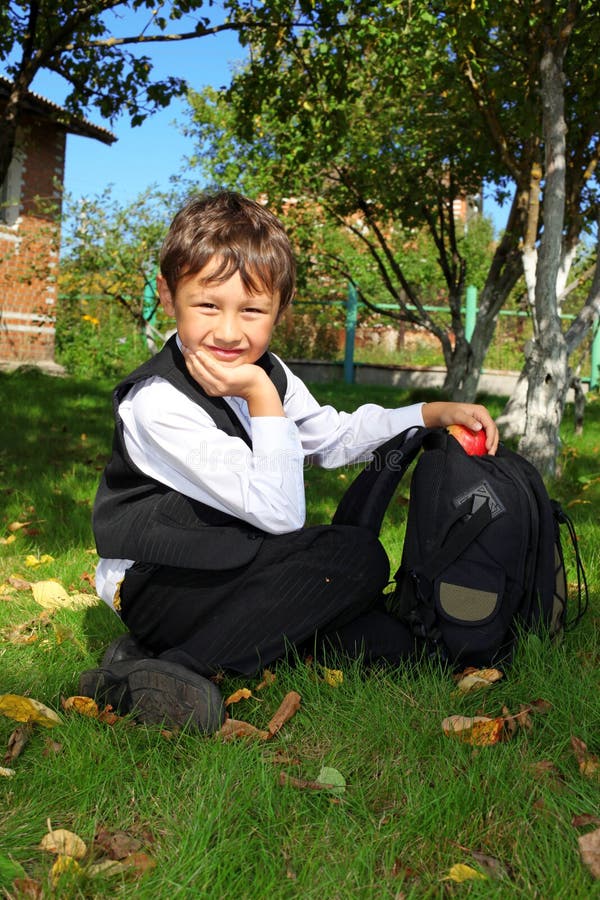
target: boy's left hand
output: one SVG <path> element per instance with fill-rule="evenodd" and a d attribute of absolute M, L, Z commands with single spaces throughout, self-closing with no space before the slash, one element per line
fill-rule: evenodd
<path fill-rule="evenodd" d="M 486 451 L 490 454 L 495 454 L 499 441 L 499 435 L 497 427 L 487 409 L 483 405 L 458 402 L 439 402 L 425 403 L 421 410 L 425 427 L 447 427 L 453 424 L 460 424 L 474 431 L 485 430 L 486 436 Z"/>

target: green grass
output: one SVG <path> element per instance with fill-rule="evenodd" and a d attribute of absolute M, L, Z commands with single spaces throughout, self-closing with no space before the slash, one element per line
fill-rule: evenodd
<path fill-rule="evenodd" d="M 571 825 L 574 815 L 599 814 L 600 784 L 580 774 L 569 740 L 575 734 L 600 756 L 599 526 L 600 476 L 600 404 L 596 398 L 588 406 L 584 435 L 575 437 L 567 415 L 563 429 L 562 476 L 551 488 L 575 517 L 590 584 L 592 607 L 584 622 L 556 648 L 532 637 L 523 642 L 508 678 L 485 693 L 456 697 L 451 679 L 433 665 L 410 671 L 360 671 L 358 666 L 332 659 L 344 673 L 344 684 L 333 689 L 311 667 L 279 665 L 275 683 L 236 708 L 235 715 L 263 728 L 289 689 L 302 694 L 302 708 L 272 743 L 223 743 L 215 737 L 171 735 L 121 721 L 112 727 L 70 714 L 52 732 L 37 726 L 9 778 L 0 778 L 0 888 L 20 897 L 2 877 L 2 859 L 11 858 L 43 885 L 44 897 L 229 898 L 342 898 L 577 898 L 600 896 L 599 888 L 581 862 L 576 838 L 588 829 Z M 32 522 L 12 543 L 0 546 L 0 587 L 15 573 L 33 581 L 56 577 L 70 591 L 92 591 L 86 576 L 96 565 L 89 515 L 97 481 L 110 447 L 110 383 L 50 378 L 31 371 L 0 375 L 3 433 L 0 455 L 0 538 L 16 520 Z M 0 589 L 0 693 L 28 694 L 59 711 L 61 698 L 76 693 L 79 671 L 96 664 L 106 645 L 123 627 L 105 606 L 57 611 L 47 622 L 37 619 L 37 639 L 30 644 L 14 644 L 9 632 L 41 615 L 30 592 Z M 53 892 L 48 883 L 51 858 L 37 848 L 50 819 L 54 828 L 72 829 L 90 845 L 98 827 L 134 834 L 157 866 L 143 875 L 64 877 Z M 480 749 L 448 740 L 441 731 L 441 719 L 450 714 L 500 713 L 504 704 L 513 712 L 537 697 L 548 700 L 552 709 L 506 743 Z M 306 472 L 310 523 L 327 521 L 353 471 Z M 313 388 L 321 400 L 349 410 L 361 402 L 398 404 L 417 399 L 394 389 L 319 385 Z M 316 778 L 323 765 L 339 769 L 348 784 L 343 796 L 279 785 L 280 771 L 308 781 Z M 474 851 L 501 861 L 504 877 L 456 884 L 444 879 L 453 863 L 466 863 L 480 869 Z M 395 497 L 382 538 L 394 562 L 399 561 L 409 483 Z M 0 745 L 2 756 L 16 723 L 0 717 Z M 27 554 L 49 554 L 55 559 L 33 570 L 24 565 Z M 225 693 L 257 683 L 227 679 L 221 687 Z M 485 398 L 495 414 L 502 408 L 499 398 Z"/>

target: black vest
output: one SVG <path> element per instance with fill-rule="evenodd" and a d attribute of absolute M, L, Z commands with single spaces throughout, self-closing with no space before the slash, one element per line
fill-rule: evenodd
<path fill-rule="evenodd" d="M 94 504 L 93 528 L 99 555 L 105 558 L 125 558 L 162 565 L 213 570 L 232 569 L 249 563 L 258 552 L 264 533 L 238 518 L 191 499 L 144 474 L 132 461 L 125 447 L 119 404 L 134 384 L 158 374 L 207 411 L 218 427 L 230 435 L 240 437 L 251 447 L 250 436 L 225 400 L 208 396 L 189 374 L 174 335 L 160 352 L 124 379 L 113 391 L 115 426 L 111 458 L 103 473 Z M 269 375 L 283 401 L 287 383 L 284 369 L 275 357 L 266 352 L 257 362 Z"/>

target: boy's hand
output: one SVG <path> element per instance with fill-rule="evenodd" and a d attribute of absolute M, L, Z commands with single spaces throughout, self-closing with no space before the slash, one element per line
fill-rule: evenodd
<path fill-rule="evenodd" d="M 249 363 L 238 365 L 228 365 L 215 359 L 210 352 L 200 347 L 194 351 L 182 346 L 183 354 L 189 373 L 208 395 L 213 397 L 236 396 L 245 398 L 251 416 L 284 416 L 282 404 L 276 389 L 262 367 Z"/>
<path fill-rule="evenodd" d="M 453 424 L 460 424 L 474 431 L 478 431 L 483 428 L 486 434 L 486 451 L 490 454 L 495 454 L 499 441 L 499 435 L 497 426 L 487 410 L 483 405 L 454 402 L 434 402 L 424 404 L 422 411 L 423 420 L 426 427 L 447 427 Z"/>

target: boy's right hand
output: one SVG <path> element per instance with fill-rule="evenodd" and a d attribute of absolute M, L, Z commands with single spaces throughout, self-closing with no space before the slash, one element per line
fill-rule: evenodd
<path fill-rule="evenodd" d="M 208 395 L 213 397 L 236 396 L 246 399 L 250 416 L 284 416 L 284 410 L 276 389 L 263 368 L 252 363 L 246 363 L 229 365 L 218 360 L 207 350 L 201 347 L 194 351 L 182 346 L 183 355 L 189 373 Z"/>

